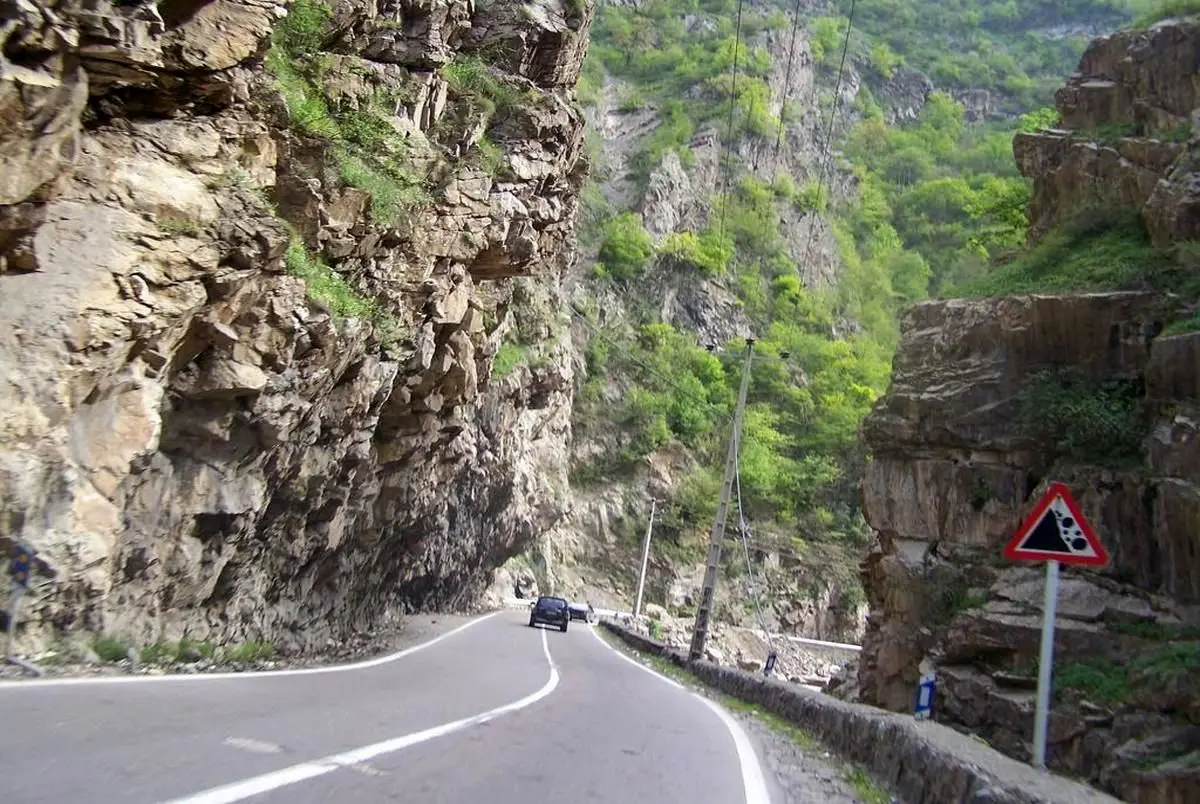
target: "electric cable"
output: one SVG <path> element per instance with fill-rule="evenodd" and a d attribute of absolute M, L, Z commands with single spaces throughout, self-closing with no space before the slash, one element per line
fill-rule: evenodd
<path fill-rule="evenodd" d="M 730 109 L 726 136 L 722 146 L 723 156 L 719 156 L 720 161 L 717 167 L 724 172 L 720 197 L 720 205 L 718 235 L 719 240 L 723 240 L 730 178 L 732 172 L 730 152 L 732 147 L 735 114 L 739 105 L 739 98 L 737 93 L 738 57 L 741 45 L 741 32 L 744 0 L 738 0 L 735 26 L 734 45 L 731 69 Z"/>
<path fill-rule="evenodd" d="M 852 33 L 856 8 L 856 0 L 851 0 L 847 27 L 842 50 L 840 63 L 835 86 L 829 120 L 823 147 L 825 154 L 825 158 L 821 163 L 818 179 L 816 202 L 820 207 L 826 171 L 831 160 L 832 137 L 839 104 L 840 89 L 843 79 L 850 38 Z M 809 222 L 807 243 L 801 264 L 797 266 L 798 272 L 808 264 L 814 232 L 815 213 Z"/>

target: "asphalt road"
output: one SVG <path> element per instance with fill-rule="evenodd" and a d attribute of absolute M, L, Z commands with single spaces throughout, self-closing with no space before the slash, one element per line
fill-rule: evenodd
<path fill-rule="evenodd" d="M 428 802 L 432 804 L 533 804 L 551 802 L 766 804 L 776 788 L 762 777 L 754 745 L 728 715 L 682 687 L 647 671 L 607 646 L 588 626 L 575 622 L 567 633 L 528 628 L 526 613 L 507 611 L 473 622 L 393 660 L 335 672 L 91 681 L 0 684 L 0 803 L 61 804 L 108 802 L 127 804 L 215 804 L 242 801 L 312 804 L 316 802 Z"/>

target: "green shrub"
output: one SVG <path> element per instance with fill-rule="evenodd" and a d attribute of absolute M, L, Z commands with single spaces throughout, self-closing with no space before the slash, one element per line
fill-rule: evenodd
<path fill-rule="evenodd" d="M 93 650 L 101 661 L 112 663 L 124 660 L 128 657 L 129 645 L 118 637 L 109 635 L 98 638 L 93 644 Z"/>
<path fill-rule="evenodd" d="M 728 238 L 723 237 L 710 230 L 698 235 L 691 232 L 680 232 L 669 235 L 660 249 L 660 254 L 672 261 L 677 266 L 690 268 L 709 276 L 724 274 L 727 270 L 734 251 L 733 245 Z"/>
<path fill-rule="evenodd" d="M 526 361 L 528 354 L 528 347 L 520 344 L 508 343 L 502 343 L 493 359 L 492 370 L 492 376 L 496 379 L 501 379 L 509 375 L 521 364 Z"/>
<path fill-rule="evenodd" d="M 1066 369 L 1058 371 L 1043 371 L 1033 376 L 1019 399 L 1022 426 L 1026 433 L 1044 440 L 1048 448 L 1052 445 L 1056 456 L 1074 463 L 1121 468 L 1140 463 L 1143 455 L 1142 443 L 1149 432 L 1141 404 L 1142 393 L 1138 384 L 1131 381 L 1117 380 L 1096 384 L 1090 383 L 1074 372 Z"/>
<path fill-rule="evenodd" d="M 459 56 L 442 67 L 440 73 L 456 96 L 466 101 L 475 112 L 487 117 L 531 100 L 530 94 L 517 89 L 504 81 L 478 56 Z"/>
<path fill-rule="evenodd" d="M 640 275 L 655 250 L 653 240 L 649 233 L 643 228 L 639 217 L 630 211 L 614 216 L 603 228 L 603 237 L 598 256 L 600 263 L 609 276 L 621 280 L 630 280 Z"/>

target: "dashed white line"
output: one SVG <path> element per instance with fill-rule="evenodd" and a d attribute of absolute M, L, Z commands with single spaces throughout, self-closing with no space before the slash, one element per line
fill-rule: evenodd
<path fill-rule="evenodd" d="M 236 748 L 248 751 L 253 753 L 270 754 L 281 753 L 283 750 L 281 746 L 273 743 L 257 740 L 250 738 L 229 737 L 224 740 L 224 744 Z"/>
<path fill-rule="evenodd" d="M 695 697 L 718 716 L 729 732 L 734 742 L 743 781 L 745 804 L 770 804 L 770 794 L 757 755 L 749 738 L 738 722 L 719 705 L 705 697 L 689 690 L 681 684 L 626 655 L 608 642 L 598 633 L 598 627 L 591 627 L 592 633 L 604 646 L 623 659 L 660 680 Z"/>
<path fill-rule="evenodd" d="M 341 768 L 363 769 L 369 760 L 486 722 L 502 715 L 528 707 L 551 694 L 559 683 L 559 674 L 549 650 L 546 632 L 542 631 L 542 648 L 550 669 L 549 680 L 539 690 L 514 702 L 473 716 L 315 760 L 298 764 L 272 772 L 172 800 L 165 804 L 229 804 L 326 774 Z"/>
<path fill-rule="evenodd" d="M 496 611 L 471 620 L 434 638 L 391 654 L 355 663 L 308 668 L 244 672 L 173 674 L 154 676 L 134 676 L 58 678 L 0 682 L 0 692 L 7 690 L 22 690 L 37 687 L 97 684 L 204 681 L 238 679 L 276 678 L 290 676 L 316 675 L 366 669 L 383 665 L 425 649 L 501 613 Z"/>

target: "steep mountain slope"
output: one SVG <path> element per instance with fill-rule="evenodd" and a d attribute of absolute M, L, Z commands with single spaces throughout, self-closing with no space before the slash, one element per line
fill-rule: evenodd
<path fill-rule="evenodd" d="M 735 515 L 721 617 L 747 625 L 759 619 L 752 592 L 761 592 L 768 626 L 853 642 L 861 634 L 864 600 L 856 568 L 870 537 L 859 510 L 858 485 L 866 456 L 857 439 L 858 423 L 887 385 L 898 311 L 906 304 L 985 273 L 990 261 L 1023 244 L 1029 185 L 1011 161 L 1012 132 L 1038 125 L 1051 90 L 1076 62 L 1092 32 L 1127 18 L 1118 5 L 1104 2 L 975 4 L 858 2 L 847 42 L 849 5 L 802 5 L 796 31 L 787 5 L 746 4 L 719 1 L 657 0 L 635 6 L 601 5 L 579 92 L 588 112 L 594 169 L 580 215 L 581 261 L 573 277 L 579 362 L 572 459 L 572 513 L 535 554 L 517 563 L 563 591 L 628 601 L 652 495 L 660 499 L 648 599 L 683 617 L 690 615 L 715 504 L 744 336 L 754 336 L 757 356 L 743 441 L 740 482 L 749 551 L 738 542 Z"/>
<path fill-rule="evenodd" d="M 283 649 L 311 647 L 376 623 L 397 608 L 471 603 L 490 580 L 490 570 L 563 515 L 572 371 L 555 314 L 581 177 L 584 120 L 570 95 L 587 45 L 591 6 L 550 0 L 522 5 L 374 0 L 344 2 L 68 3 L 4 3 L 0 141 L 0 408 L 0 500 L 6 514 L 0 549 L 19 537 L 38 549 L 40 564 L 17 643 L 26 650 L 78 632 L 111 633 L 136 645 L 186 636 L 196 640 L 267 639 Z M 496 349 L 510 330 L 538 340 L 545 360 L 504 378 L 492 372 Z"/>
<path fill-rule="evenodd" d="M 1106 568 L 1065 568 L 1060 592 L 1048 763 L 1135 803 L 1184 802 L 1200 798 L 1200 496 L 1196 425 L 1200 391 L 1200 143 L 1195 126 L 1200 117 L 1200 17 L 1116 33 L 1093 42 L 1057 97 L 1057 112 L 1046 129 L 1017 135 L 1013 149 L 1022 172 L 1033 180 L 1028 250 L 964 287 L 970 297 L 923 303 L 907 310 L 891 388 L 863 425 L 873 456 L 863 484 L 864 511 L 877 536 L 863 569 L 871 611 L 858 676 L 863 701 L 907 711 L 922 665 L 937 668 L 940 680 L 937 717 L 1020 759 L 1029 758 L 1043 588 L 1040 567 L 1016 566 L 1002 558 L 1002 546 L 1051 480 L 1067 482 L 1112 557 Z"/>

